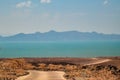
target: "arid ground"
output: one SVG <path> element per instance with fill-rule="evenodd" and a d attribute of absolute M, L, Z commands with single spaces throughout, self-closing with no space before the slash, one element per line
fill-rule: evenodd
<path fill-rule="evenodd" d="M 31 74 L 21 77 L 20 77 L 17 79 L 15 80 L 67 80 L 62 76 L 66 73 L 59 71 L 44 71 L 30 70 L 32 71 L 27 71 Z"/>
<path fill-rule="evenodd" d="M 97 80 L 120 80 L 120 57 L 98 57 L 96 58 L 1 58 L 0 61 L 0 80 Z"/>

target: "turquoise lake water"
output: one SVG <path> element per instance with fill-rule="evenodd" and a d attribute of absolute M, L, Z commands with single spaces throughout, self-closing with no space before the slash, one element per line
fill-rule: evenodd
<path fill-rule="evenodd" d="M 120 41 L 80 41 L 78 42 L 0 42 L 0 58 L 8 58 L 8 57 L 10 58 L 15 57 L 13 58 L 18 57 L 91 57 L 108 56 L 120 56 Z"/>

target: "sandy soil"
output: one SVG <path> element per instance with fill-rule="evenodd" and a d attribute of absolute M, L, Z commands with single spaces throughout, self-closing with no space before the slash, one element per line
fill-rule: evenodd
<path fill-rule="evenodd" d="M 29 75 L 20 77 L 15 80 L 67 80 L 62 76 L 66 73 L 59 71 L 40 71 L 32 70 L 27 71 L 31 73 Z"/>

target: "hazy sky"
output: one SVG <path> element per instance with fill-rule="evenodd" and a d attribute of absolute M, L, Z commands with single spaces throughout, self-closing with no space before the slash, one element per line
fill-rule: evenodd
<path fill-rule="evenodd" d="M 120 0 L 0 0 L 0 35 L 11 35 L 19 33 L 25 33 L 42 32 L 46 32 L 50 30 L 61 31 L 68 31 L 75 30 L 83 32 L 90 32 L 94 31 L 102 33 L 115 33 L 120 34 Z"/>

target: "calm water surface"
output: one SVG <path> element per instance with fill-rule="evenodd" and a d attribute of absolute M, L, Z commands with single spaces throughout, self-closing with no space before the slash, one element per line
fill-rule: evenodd
<path fill-rule="evenodd" d="M 14 57 L 89 57 L 106 56 L 120 56 L 120 41 L 81 41 L 77 42 L 0 42 L 0 58 L 5 57 L 3 58 L 11 57 L 9 58 Z"/>

